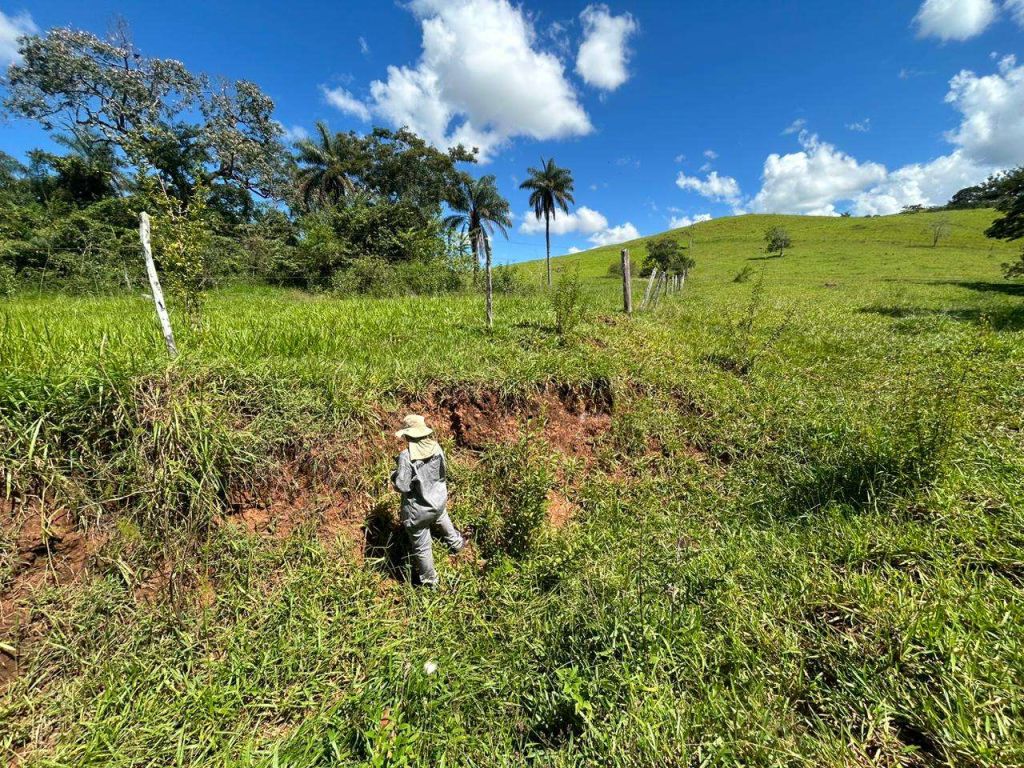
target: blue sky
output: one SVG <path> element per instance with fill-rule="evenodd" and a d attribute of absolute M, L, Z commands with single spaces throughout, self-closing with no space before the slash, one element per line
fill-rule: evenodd
<path fill-rule="evenodd" d="M 543 256 L 543 230 L 524 222 L 527 195 L 516 188 L 528 167 L 551 155 L 575 173 L 577 212 L 560 222 L 553 253 L 667 229 L 691 219 L 753 210 L 819 214 L 892 212 L 909 203 L 943 203 L 952 192 L 997 170 L 1024 162 L 1024 0 L 868 0 L 857 4 L 811 1 L 720 0 L 716 2 L 527 2 L 515 5 L 503 0 L 417 0 L 406 2 L 135 2 L 107 0 L 10 3 L 0 0 L 0 63 L 11 60 L 11 39 L 17 31 L 68 25 L 103 33 L 118 15 L 129 22 L 137 45 L 148 55 L 180 59 L 197 72 L 254 80 L 276 101 L 279 121 L 297 136 L 323 119 L 336 130 L 366 130 L 371 124 L 407 123 L 439 144 L 459 137 L 481 146 L 488 160 L 478 171 L 494 174 L 517 216 L 509 241 L 494 244 L 499 262 Z M 48 142 L 38 127 L 20 122 L 0 124 L 0 148 L 15 155 Z"/>

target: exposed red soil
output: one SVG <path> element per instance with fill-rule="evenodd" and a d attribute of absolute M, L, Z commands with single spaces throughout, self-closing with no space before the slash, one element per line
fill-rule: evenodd
<path fill-rule="evenodd" d="M 314 526 L 320 540 L 352 548 L 358 561 L 370 543 L 369 518 L 379 518 L 382 508 L 395 503 L 386 486 L 386 472 L 373 472 L 374 465 L 390 468 L 391 456 L 402 447 L 392 434 L 406 412 L 421 412 L 443 441 L 454 443 L 453 458 L 473 463 L 479 451 L 491 445 L 519 440 L 525 433 L 540 436 L 557 452 L 589 463 L 594 461 L 597 444 L 611 427 L 612 397 L 608 387 L 583 388 L 551 385 L 526 394 L 504 395 L 493 390 L 462 387 L 437 389 L 420 396 L 400 398 L 398 409 L 376 412 L 376 421 L 343 438 L 298 448 L 257 496 L 241 495 L 233 499 L 219 524 L 240 525 L 249 532 L 285 539 L 303 525 Z M 0 596 L 0 641 L 17 649 L 14 655 L 0 650 L 0 685 L 18 673 L 18 662 L 47 629 L 41 621 L 31 622 L 27 607 L 32 594 L 46 585 L 67 585 L 81 578 L 108 538 L 104 530 L 81 531 L 66 511 L 45 514 L 23 506 L 8 511 L 2 525 L 17 528 L 16 564 L 9 587 Z M 162 563 L 135 589 L 136 600 L 147 603 L 157 601 L 173 578 L 171 563 Z M 562 481 L 549 496 L 549 521 L 553 527 L 563 527 L 579 510 L 565 495 L 569 490 Z"/>
<path fill-rule="evenodd" d="M 402 398 L 397 410 L 378 410 L 376 427 L 367 427 L 343 441 L 309 447 L 300 458 L 284 464 L 279 475 L 260 499 L 236 499 L 224 521 L 244 526 L 245 530 L 284 539 L 301 526 L 314 520 L 319 538 L 328 542 L 340 539 L 357 542 L 360 554 L 366 546 L 365 523 L 369 514 L 382 502 L 388 500 L 385 478 L 369 487 L 364 478 L 375 462 L 390 466 L 390 458 L 402 445 L 392 434 L 406 412 L 423 414 L 442 441 L 455 443 L 454 458 L 474 462 L 476 452 L 488 446 L 517 440 L 530 429 L 560 453 L 590 461 L 598 441 L 611 426 L 611 397 L 605 388 L 590 392 L 576 388 L 550 386 L 533 393 L 504 396 L 490 389 L 438 389 L 419 397 Z M 552 504 L 551 524 L 561 526 L 572 516 L 572 505 L 562 496 Z"/>
<path fill-rule="evenodd" d="M 548 521 L 551 526 L 557 529 L 563 528 L 575 517 L 579 510 L 578 506 L 567 498 L 563 493 L 555 489 L 551 489 L 548 494 Z"/>
<path fill-rule="evenodd" d="M 33 593 L 44 587 L 66 585 L 74 582 L 85 572 L 89 560 L 102 546 L 107 537 L 100 532 L 85 533 L 76 524 L 67 510 L 47 511 L 44 507 L 17 505 L 6 510 L 1 523 L 6 530 L 16 530 L 13 568 L 9 586 L 0 597 L 0 640 L 6 647 L 0 651 L 0 685 L 17 675 L 20 662 L 46 629 L 40 621 L 33 621 L 26 604 Z"/>
<path fill-rule="evenodd" d="M 550 386 L 530 395 L 503 395 L 493 390 L 460 389 L 436 392 L 407 402 L 407 409 L 422 413 L 442 437 L 451 437 L 458 447 L 478 450 L 492 444 L 513 441 L 524 435 L 524 427 L 536 430 L 553 448 L 568 455 L 591 456 L 596 441 L 611 428 L 612 396 L 607 388 L 598 388 L 592 391 L 566 386 Z"/>

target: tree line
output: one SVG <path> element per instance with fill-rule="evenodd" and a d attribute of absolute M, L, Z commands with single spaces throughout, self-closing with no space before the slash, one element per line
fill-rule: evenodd
<path fill-rule="evenodd" d="M 436 293 L 477 285 L 481 264 L 490 265 L 494 235 L 506 236 L 512 220 L 509 201 L 499 193 L 494 175 L 473 176 L 478 150 L 461 145 L 440 151 L 409 130 L 376 128 L 365 134 L 331 131 L 320 122 L 311 136 L 288 146 L 271 100 L 251 81 L 223 82 L 190 72 L 181 62 L 143 56 L 124 27 L 105 38 L 74 29 L 58 28 L 19 40 L 20 60 L 9 67 L 3 108 L 9 116 L 37 121 L 64 152 L 32 150 L 23 161 L 0 152 L 0 294 L 24 285 L 100 292 L 142 285 L 138 232 L 139 212 L 146 211 L 152 216 L 154 254 L 172 289 L 196 298 L 208 286 L 239 278 L 306 289 L 375 294 Z M 550 285 L 550 220 L 574 202 L 572 172 L 546 159 L 522 185 L 537 216 L 546 220 L 548 279 Z M 513 273 L 497 274 L 497 290 L 516 288 Z"/>

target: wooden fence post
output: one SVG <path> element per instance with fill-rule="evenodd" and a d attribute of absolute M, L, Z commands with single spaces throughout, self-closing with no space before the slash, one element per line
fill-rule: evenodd
<path fill-rule="evenodd" d="M 653 268 L 651 272 L 645 292 L 642 304 L 642 308 L 646 307 L 651 297 L 652 290 L 656 281 L 658 272 L 657 268 Z"/>
<path fill-rule="evenodd" d="M 651 305 L 652 309 L 656 306 L 663 291 L 663 287 L 667 287 L 667 279 L 666 274 L 663 273 L 657 280 L 655 284 L 653 293 L 651 297 Z"/>
<path fill-rule="evenodd" d="M 173 332 L 152 253 L 150 237 L 151 229 L 150 217 L 143 211 L 140 215 L 140 223 L 139 232 L 145 259 L 147 273 L 153 298 L 170 359 L 176 358 L 177 352 Z"/>
<path fill-rule="evenodd" d="M 622 249 L 621 254 L 621 258 L 623 285 L 623 290 L 624 310 L 627 315 L 633 314 L 633 307 L 631 277 L 631 268 L 630 257 L 628 249 Z"/>
<path fill-rule="evenodd" d="M 485 285 L 486 297 L 485 301 L 486 321 L 486 325 L 489 330 L 493 328 L 493 290 L 492 267 L 492 256 L 489 242 L 482 228 L 478 231 L 478 242 L 484 251 L 485 257 Z"/>

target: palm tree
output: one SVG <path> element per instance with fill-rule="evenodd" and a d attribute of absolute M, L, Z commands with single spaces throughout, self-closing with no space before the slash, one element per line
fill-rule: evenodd
<path fill-rule="evenodd" d="M 538 221 L 543 215 L 545 222 L 545 229 L 547 253 L 546 259 L 547 285 L 551 287 L 550 238 L 550 219 L 555 218 L 558 208 L 568 215 L 568 205 L 575 203 L 572 193 L 574 188 L 571 170 L 557 166 L 553 158 L 546 161 L 542 158 L 542 169 L 529 168 L 528 172 L 530 177 L 520 185 L 520 189 L 530 189 L 529 205 L 533 206 Z"/>
<path fill-rule="evenodd" d="M 508 238 L 507 228 L 512 225 L 509 202 L 498 192 L 495 175 L 486 175 L 477 180 L 465 175 L 462 183 L 448 202 L 453 212 L 444 219 L 445 225 L 453 229 L 461 229 L 469 238 L 474 258 L 474 282 L 479 266 L 480 251 L 485 255 L 486 293 L 486 313 L 487 327 L 491 328 L 493 324 L 493 306 L 492 265 L 490 239 L 496 229 Z"/>
<path fill-rule="evenodd" d="M 447 227 L 460 230 L 467 235 L 474 257 L 474 274 L 478 273 L 481 251 L 489 251 L 489 237 L 497 229 L 507 239 L 508 235 L 507 228 L 512 225 L 509 202 L 498 192 L 495 175 L 487 175 L 477 179 L 465 176 L 461 184 L 455 191 L 449 204 L 453 212 L 445 218 L 444 223 Z"/>
<path fill-rule="evenodd" d="M 348 158 L 343 145 L 338 136 L 332 136 L 324 122 L 318 121 L 316 125 L 317 137 L 296 142 L 297 155 L 296 159 L 300 167 L 296 173 L 296 186 L 302 201 L 308 208 L 318 204 L 335 205 L 355 191 L 355 185 L 347 172 Z"/>

